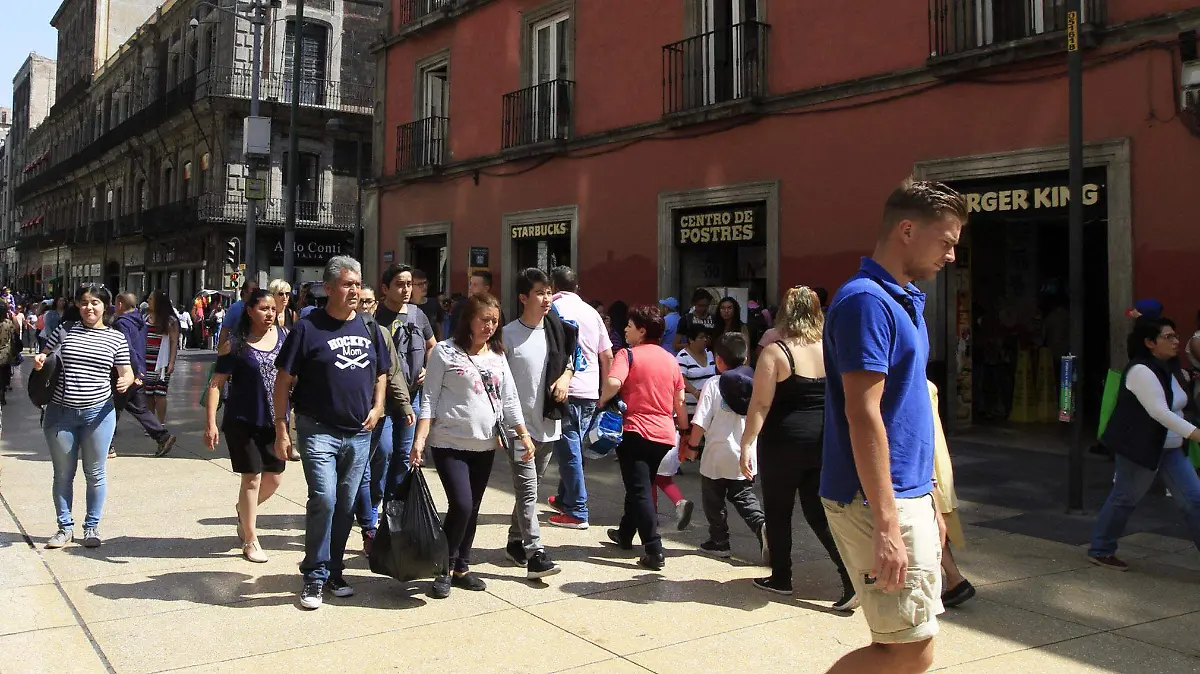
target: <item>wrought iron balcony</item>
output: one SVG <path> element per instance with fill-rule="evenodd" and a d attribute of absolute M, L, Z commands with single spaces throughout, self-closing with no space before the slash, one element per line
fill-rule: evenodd
<path fill-rule="evenodd" d="M 300 200 L 296 205 L 296 228 L 301 229 L 317 229 L 352 230 L 356 223 L 355 203 L 342 203 Z M 223 223 L 245 223 L 248 201 L 240 196 L 223 193 L 210 193 L 199 197 L 197 217 L 200 221 Z M 261 227 L 283 227 L 285 222 L 284 198 L 273 198 L 257 201 L 257 224 Z"/>
<path fill-rule="evenodd" d="M 362 114 L 374 114 L 374 85 L 307 78 L 302 78 L 300 85 L 300 103 L 302 107 L 324 108 Z M 246 68 L 217 67 L 211 69 L 208 81 L 208 96 L 245 99 L 249 100 L 252 88 L 253 70 Z M 292 78 L 279 73 L 264 72 L 260 81 L 260 100 L 289 106 L 292 99 Z"/>
<path fill-rule="evenodd" d="M 428 16 L 441 11 L 448 11 L 454 8 L 457 0 L 399 0 L 397 10 L 399 25 L 403 27 L 414 23 Z"/>
<path fill-rule="evenodd" d="M 441 166 L 448 156 L 448 133 L 449 117 L 431 117 L 397 126 L 396 166 L 395 173 L 400 174 L 410 173 L 425 168 Z"/>
<path fill-rule="evenodd" d="M 767 86 L 767 65 L 769 25 L 755 21 L 748 21 L 663 46 L 663 111 L 665 115 L 689 111 L 731 101 L 758 98 L 765 95 Z"/>
<path fill-rule="evenodd" d="M 1043 35 L 1064 32 L 1067 28 L 1067 16 L 1066 3 L 1059 0 L 929 0 L 929 37 L 931 58 L 952 55 Z M 1082 0 L 1081 28 L 1087 25 L 1102 26 L 1106 18 L 1107 0 Z"/>
<path fill-rule="evenodd" d="M 502 148 L 506 149 L 550 141 L 564 141 L 570 137 L 574 95 L 574 81 L 558 79 L 548 81 L 503 95 L 502 101 L 503 113 Z"/>

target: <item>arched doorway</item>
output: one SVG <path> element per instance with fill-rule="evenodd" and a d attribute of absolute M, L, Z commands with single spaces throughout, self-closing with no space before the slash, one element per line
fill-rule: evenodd
<path fill-rule="evenodd" d="M 105 266 L 104 284 L 111 292 L 115 294 L 122 291 L 121 282 L 121 264 L 117 261 L 109 261 Z"/>

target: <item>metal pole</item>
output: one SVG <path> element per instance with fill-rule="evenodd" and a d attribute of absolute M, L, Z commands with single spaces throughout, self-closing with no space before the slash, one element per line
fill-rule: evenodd
<path fill-rule="evenodd" d="M 356 132 L 356 175 L 357 195 L 355 207 L 355 220 L 353 236 L 353 249 L 352 253 L 355 259 L 361 262 L 363 257 L 362 205 L 361 201 L 363 194 L 362 186 L 363 182 L 362 170 L 363 156 L 363 145 L 361 132 Z"/>
<path fill-rule="evenodd" d="M 1083 417 L 1081 413 L 1084 339 L 1084 282 L 1083 209 L 1082 197 L 1084 162 L 1083 157 L 1083 72 L 1079 38 L 1079 26 L 1081 18 L 1081 0 L 1068 0 L 1067 8 L 1069 135 L 1068 152 L 1069 174 L 1069 277 L 1071 328 L 1070 333 L 1072 352 L 1075 356 L 1073 388 L 1075 407 L 1069 454 L 1068 509 L 1080 512 L 1083 508 L 1084 451 L 1083 446 Z"/>
<path fill-rule="evenodd" d="M 253 4 L 252 28 L 253 38 L 250 117 L 258 117 L 260 113 L 261 45 L 262 39 L 262 27 L 265 22 L 263 1 L 255 0 Z M 244 259 L 246 266 L 246 278 L 258 281 L 256 236 L 257 199 L 247 199 L 246 225 Z M 257 178 L 256 160 L 247 157 L 250 178 Z"/>
<path fill-rule="evenodd" d="M 296 210 L 299 191 L 299 162 L 298 133 L 302 61 L 303 17 L 305 0 L 296 0 L 295 4 L 296 10 L 294 23 L 293 50 L 292 96 L 289 125 L 289 140 L 288 173 L 290 181 L 285 205 L 284 252 L 284 279 L 295 285 L 295 240 Z"/>

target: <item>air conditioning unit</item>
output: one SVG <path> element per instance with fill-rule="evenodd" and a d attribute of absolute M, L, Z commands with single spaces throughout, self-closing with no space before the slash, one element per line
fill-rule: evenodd
<path fill-rule="evenodd" d="M 1187 110 L 1200 111 L 1200 59 L 1183 62 L 1180 81 L 1181 87 L 1181 108 Z"/>

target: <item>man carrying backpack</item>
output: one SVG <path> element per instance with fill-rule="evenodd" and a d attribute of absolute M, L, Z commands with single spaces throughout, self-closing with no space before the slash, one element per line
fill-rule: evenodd
<path fill-rule="evenodd" d="M 413 413 L 419 417 L 422 403 L 421 390 L 425 375 L 425 364 L 429 353 L 436 344 L 433 329 L 425 312 L 411 302 L 414 287 L 413 268 L 404 264 L 393 264 L 383 272 L 380 289 L 382 300 L 375 313 L 375 319 L 384 333 L 390 335 L 409 395 Z M 408 471 L 409 454 L 414 439 L 415 425 L 406 423 L 392 410 L 380 423 L 386 425 L 368 465 L 369 495 L 377 521 L 379 505 L 391 499 Z M 369 522 L 362 527 L 365 550 L 369 551 L 375 535 L 376 526 Z M 366 490 L 360 490 L 362 499 Z"/>

